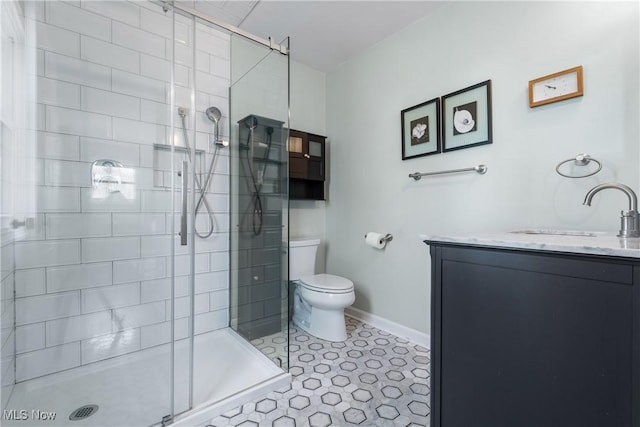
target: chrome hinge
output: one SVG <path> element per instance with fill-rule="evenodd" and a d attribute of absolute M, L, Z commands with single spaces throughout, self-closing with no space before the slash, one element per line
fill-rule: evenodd
<path fill-rule="evenodd" d="M 30 230 L 35 228 L 35 218 L 31 217 L 27 218 L 25 218 L 25 221 L 18 221 L 17 219 L 13 219 L 10 224 L 13 229 L 16 229 L 21 227 L 25 227 L 25 228 Z"/>
<path fill-rule="evenodd" d="M 173 420 L 173 415 L 167 415 L 162 418 L 162 427 L 167 426 L 171 424 L 173 424 L 174 418 Z"/>

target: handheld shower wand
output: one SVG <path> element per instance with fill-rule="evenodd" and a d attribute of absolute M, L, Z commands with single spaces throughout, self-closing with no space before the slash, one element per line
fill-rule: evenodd
<path fill-rule="evenodd" d="M 202 238 L 207 238 L 213 234 L 215 226 L 215 220 L 213 215 L 213 211 L 208 204 L 206 197 L 206 193 L 212 179 L 214 166 L 217 158 L 218 150 L 227 145 L 223 142 L 218 140 L 218 123 L 222 115 L 220 111 L 217 107 L 211 106 L 205 112 L 206 116 L 214 123 L 214 136 L 215 150 L 208 168 L 207 174 L 203 186 L 198 175 L 194 172 L 194 180 L 199 196 L 195 211 L 195 216 L 198 215 L 201 206 L 204 206 L 208 216 L 209 225 L 206 233 L 200 233 L 194 225 L 194 230 L 197 235 Z M 189 112 L 184 108 L 178 108 L 178 113 L 181 118 L 186 151 L 190 161 L 192 161 L 186 125 L 186 116 Z M 196 163 L 192 162 L 193 166 Z"/>
<path fill-rule="evenodd" d="M 228 145 L 228 142 L 220 140 L 219 135 L 219 121 L 222 116 L 221 112 L 216 106 L 211 106 L 205 111 L 206 117 L 214 123 L 214 144 L 224 146 Z"/>
<path fill-rule="evenodd" d="M 267 144 L 262 161 L 263 167 L 261 172 L 258 168 L 257 175 L 253 167 L 253 162 L 249 157 L 250 145 L 253 138 L 255 129 L 258 127 L 258 119 L 254 116 L 249 116 L 244 123 L 249 130 L 247 137 L 247 141 L 245 145 L 240 147 L 242 156 L 242 150 L 245 154 L 245 158 L 249 172 L 253 189 L 253 193 L 252 200 L 253 208 L 252 227 L 254 235 L 259 235 L 263 227 L 263 213 L 262 196 L 261 192 L 265 173 L 268 162 L 267 162 L 271 148 L 274 129 L 270 126 L 266 127 L 267 139 Z"/>
<path fill-rule="evenodd" d="M 239 148 L 246 150 L 250 150 L 250 146 L 251 140 L 253 136 L 253 132 L 258 125 L 257 117 L 251 116 L 244 121 L 244 125 L 249 129 L 249 133 L 248 135 L 247 142 Z"/>

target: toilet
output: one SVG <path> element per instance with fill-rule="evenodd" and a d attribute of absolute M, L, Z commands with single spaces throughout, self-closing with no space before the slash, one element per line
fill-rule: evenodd
<path fill-rule="evenodd" d="M 289 280 L 295 283 L 293 315 L 293 323 L 310 334 L 321 339 L 329 341 L 344 341 L 347 337 L 344 316 L 344 309 L 352 305 L 355 300 L 354 286 L 352 281 L 342 277 L 328 274 L 315 274 L 315 262 L 317 250 L 320 243 L 319 238 L 309 240 L 291 240 L 289 244 Z"/>

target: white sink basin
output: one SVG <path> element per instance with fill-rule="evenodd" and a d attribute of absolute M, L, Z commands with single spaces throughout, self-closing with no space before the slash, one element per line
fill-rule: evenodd
<path fill-rule="evenodd" d="M 592 237 L 598 236 L 594 233 L 581 231 L 559 230 L 533 229 L 526 229 L 524 230 L 517 230 L 511 231 L 508 233 L 521 234 L 544 235 L 569 236 Z"/>

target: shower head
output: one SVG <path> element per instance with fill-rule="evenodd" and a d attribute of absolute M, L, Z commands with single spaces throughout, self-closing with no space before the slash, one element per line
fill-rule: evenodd
<path fill-rule="evenodd" d="M 214 142 L 216 145 L 219 141 L 219 121 L 222 116 L 221 110 L 214 106 L 208 107 L 205 112 L 206 117 L 214 123 Z"/>
<path fill-rule="evenodd" d="M 216 107 L 214 106 L 210 106 L 205 112 L 206 116 L 217 126 L 218 122 L 220 119 L 222 115 L 220 110 Z"/>
<path fill-rule="evenodd" d="M 246 126 L 251 130 L 255 129 L 258 125 L 258 121 L 256 117 L 254 116 L 249 116 L 245 121 L 245 126 Z"/>

